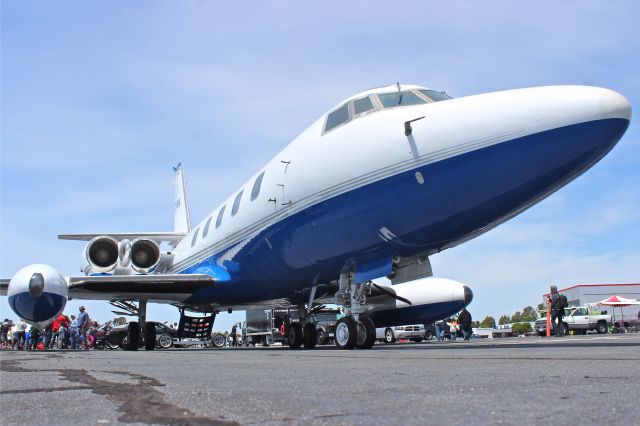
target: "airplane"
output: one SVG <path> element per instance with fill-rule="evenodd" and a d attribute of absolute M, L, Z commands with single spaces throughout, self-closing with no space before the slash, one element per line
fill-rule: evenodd
<path fill-rule="evenodd" d="M 33 324 L 45 325 L 63 310 L 68 298 L 139 302 L 139 320 L 143 324 L 147 302 L 169 303 L 185 311 L 216 314 L 225 310 L 294 306 L 300 311 L 300 322 L 291 324 L 287 335 L 290 348 L 315 347 L 314 311 L 325 303 L 337 304 L 345 315 L 336 323 L 335 342 L 338 349 L 371 348 L 375 341 L 375 328 L 429 322 L 455 314 L 472 301 L 472 289 L 457 281 L 433 276 L 429 256 L 477 237 L 535 205 L 588 170 L 614 147 L 630 125 L 631 107 L 625 96 L 605 88 L 582 86 L 549 86 L 508 90 L 456 98 L 422 86 L 398 84 L 370 89 L 345 99 L 314 122 L 201 222 L 191 227 L 182 164 L 176 166 L 174 228 L 173 232 L 62 234 L 59 239 L 87 241 L 81 277 L 64 277 L 51 266 L 36 264 L 21 269 L 1 286 L 15 314 Z M 372 280 L 388 276 L 392 285 L 378 285 Z M 172 249 L 161 250 L 162 242 Z"/>

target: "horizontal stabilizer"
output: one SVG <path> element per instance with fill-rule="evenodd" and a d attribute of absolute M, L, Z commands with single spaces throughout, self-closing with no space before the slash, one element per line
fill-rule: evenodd
<path fill-rule="evenodd" d="M 119 241 L 126 239 L 132 240 L 138 238 L 146 238 L 160 242 L 178 242 L 183 239 L 186 233 L 174 232 L 138 232 L 136 233 L 103 233 L 81 234 L 59 234 L 57 239 L 66 240 L 89 241 L 98 236 L 109 236 Z"/>

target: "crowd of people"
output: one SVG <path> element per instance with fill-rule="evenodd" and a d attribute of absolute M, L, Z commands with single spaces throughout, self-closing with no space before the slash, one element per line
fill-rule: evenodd
<path fill-rule="evenodd" d="M 456 341 L 459 332 L 461 332 L 464 341 L 469 341 L 472 334 L 472 315 L 464 308 L 463 308 L 456 319 L 452 317 L 443 319 L 435 323 L 435 336 L 438 341 L 444 341 L 447 336 L 452 341 Z"/>
<path fill-rule="evenodd" d="M 92 349 L 95 345 L 98 323 L 90 320 L 89 315 L 84 306 L 80 306 L 78 315 L 67 316 L 61 313 L 55 319 L 52 323 L 42 329 L 35 326 L 29 326 L 21 319 L 15 324 L 10 320 L 5 318 L 1 324 L 0 348 L 6 350 L 27 350 L 65 349 L 80 350 Z"/>

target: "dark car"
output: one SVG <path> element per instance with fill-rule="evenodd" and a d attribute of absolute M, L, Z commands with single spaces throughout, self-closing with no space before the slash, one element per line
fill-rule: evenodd
<path fill-rule="evenodd" d="M 157 322 L 149 321 L 146 323 L 151 323 L 155 325 L 156 331 L 156 347 L 167 349 L 173 345 L 173 339 L 177 337 L 177 330 L 169 327 L 164 324 Z M 118 347 L 123 348 L 126 346 L 126 342 L 128 335 L 129 324 L 127 323 L 110 329 L 106 336 L 106 344 L 110 347 Z M 143 337 L 142 339 L 143 334 L 141 331 L 139 345 L 140 347 L 144 346 Z"/>

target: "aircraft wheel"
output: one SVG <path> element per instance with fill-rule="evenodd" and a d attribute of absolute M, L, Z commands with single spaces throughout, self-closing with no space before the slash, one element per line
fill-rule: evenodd
<path fill-rule="evenodd" d="M 150 351 L 155 349 L 156 343 L 156 332 L 155 325 L 151 323 L 145 323 L 144 328 L 144 336 L 145 350 Z"/>
<path fill-rule="evenodd" d="M 130 350 L 134 351 L 138 350 L 140 334 L 140 328 L 137 322 L 130 322 L 128 328 L 128 332 L 125 338 L 126 340 L 123 339 L 123 350 Z"/>
<path fill-rule="evenodd" d="M 359 349 L 370 349 L 374 345 L 376 337 L 376 331 L 375 326 L 372 320 L 365 316 L 360 316 L 360 320 L 357 324 L 357 332 L 356 347 Z"/>
<path fill-rule="evenodd" d="M 158 339 L 158 345 L 163 349 L 167 349 L 171 348 L 173 344 L 173 340 L 171 336 L 171 335 L 165 333 L 161 335 Z"/>
<path fill-rule="evenodd" d="M 304 325 L 303 340 L 303 344 L 305 348 L 314 348 L 317 343 L 317 333 L 315 324 L 309 323 Z"/>
<path fill-rule="evenodd" d="M 349 317 L 343 317 L 336 323 L 335 334 L 335 340 L 336 346 L 340 349 L 352 349 L 356 346 L 357 334 L 357 327 L 356 322 L 353 318 Z"/>
<path fill-rule="evenodd" d="M 396 339 L 392 329 L 391 328 L 387 328 L 385 331 L 384 338 L 385 343 L 390 344 L 395 343 Z"/>
<path fill-rule="evenodd" d="M 290 348 L 298 348 L 302 345 L 303 341 L 303 330 L 301 324 L 296 322 L 291 324 L 288 331 L 288 340 Z"/>

